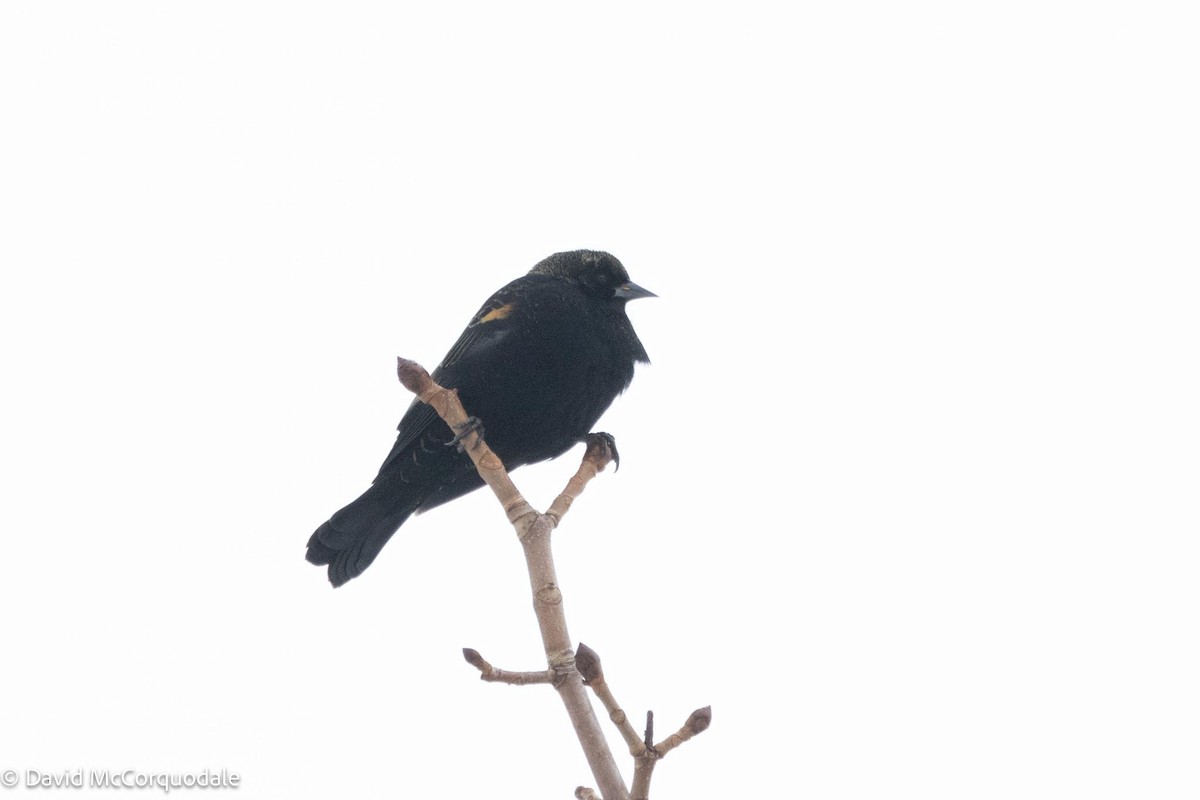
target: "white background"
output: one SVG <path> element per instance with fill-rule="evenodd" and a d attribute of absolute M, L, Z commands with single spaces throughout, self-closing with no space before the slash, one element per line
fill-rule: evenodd
<path fill-rule="evenodd" d="M 242 798 L 421 797 L 565 798 L 590 776 L 552 691 L 481 684 L 458 651 L 471 645 L 505 669 L 543 664 L 518 547 L 492 498 L 480 493 L 408 522 L 364 577 L 335 592 L 302 557 L 311 530 L 369 484 L 409 400 L 392 371 L 400 353 L 433 367 L 482 300 L 550 252 L 585 247 L 611 250 L 660 299 L 635 302 L 629 312 L 653 360 L 601 423 L 620 443 L 624 466 L 594 481 L 555 539 L 572 634 L 600 651 L 619 700 L 637 718 L 653 707 L 662 735 L 710 703 L 714 726 L 656 769 L 654 797 L 1196 798 L 1200 736 L 1197 239 L 1200 178 L 1196 22 L 1185 3 L 592 4 L 6 3 L 0 11 L 0 334 L 3 347 L 0 769 L 236 770 Z M 528 498 L 544 508 L 576 466 L 579 453 L 515 473 Z"/>

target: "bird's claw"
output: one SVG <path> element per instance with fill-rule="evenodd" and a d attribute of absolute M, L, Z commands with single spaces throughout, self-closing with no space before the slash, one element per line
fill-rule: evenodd
<path fill-rule="evenodd" d="M 594 432 L 588 434 L 585 440 L 589 451 L 596 449 L 597 455 L 604 454 L 600 457 L 606 465 L 610 459 L 614 466 L 614 472 L 619 470 L 620 459 L 616 444 L 615 438 L 612 434 L 605 432 Z"/>
<path fill-rule="evenodd" d="M 465 423 L 457 427 L 455 434 L 450 441 L 446 443 L 449 446 L 454 446 L 460 453 L 465 451 L 464 438 L 474 431 L 482 439 L 484 434 L 483 424 L 479 418 L 470 415 Z"/>

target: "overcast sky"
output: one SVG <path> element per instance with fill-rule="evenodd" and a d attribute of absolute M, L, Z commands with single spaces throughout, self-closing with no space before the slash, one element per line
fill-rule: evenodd
<path fill-rule="evenodd" d="M 1185 3 L 621 4 L 7 3 L 0 7 L 0 345 L 3 349 L 0 772 L 233 770 L 243 776 L 238 798 L 415 797 L 569 798 L 576 784 L 594 785 L 553 690 L 483 684 L 459 654 L 468 645 L 507 670 L 544 666 L 519 547 L 494 499 L 480 492 L 409 521 L 364 576 L 336 592 L 302 556 L 312 530 L 370 483 L 410 398 L 394 379 L 397 354 L 434 366 L 486 296 L 556 250 L 609 249 L 657 299 L 634 302 L 629 313 L 652 360 L 600 423 L 619 440 L 623 467 L 594 481 L 555 537 L 571 634 L 599 651 L 617 698 L 637 720 L 651 707 L 662 735 L 711 703 L 714 727 L 668 757 L 655 772 L 653 797 L 947 798 L 1195 798 L 1200 790 L 1200 607 L 1197 238 L 1200 132 L 1195 10 Z M 514 473 L 527 498 L 544 509 L 577 466 L 580 452 Z M 618 761 L 632 774 L 619 737 L 608 727 Z"/>

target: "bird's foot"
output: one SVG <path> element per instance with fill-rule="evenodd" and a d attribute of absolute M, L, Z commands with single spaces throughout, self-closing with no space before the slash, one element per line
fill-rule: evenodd
<path fill-rule="evenodd" d="M 602 464 L 601 468 L 611 461 L 614 466 L 614 472 L 619 470 L 620 459 L 614 435 L 605 432 L 594 432 L 588 434 L 585 440 L 588 448 L 588 455 L 592 455 Z"/>
<path fill-rule="evenodd" d="M 470 415 L 464 424 L 456 427 L 455 434 L 451 440 L 447 442 L 447 446 L 454 446 L 460 453 L 465 451 L 464 438 L 473 432 L 483 439 L 484 431 L 483 424 L 479 418 Z"/>

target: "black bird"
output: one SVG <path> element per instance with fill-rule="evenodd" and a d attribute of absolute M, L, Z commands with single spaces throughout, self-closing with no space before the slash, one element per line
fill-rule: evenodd
<path fill-rule="evenodd" d="M 656 296 L 632 282 L 620 261 L 606 252 L 582 250 L 554 254 L 491 296 L 474 317 L 431 376 L 443 386 L 456 388 L 467 413 L 480 420 L 487 442 L 509 470 L 559 456 L 583 439 L 610 404 L 631 383 L 636 362 L 648 363 L 648 357 L 627 316 L 625 306 L 630 299 Z M 328 567 L 328 579 L 336 587 L 361 574 L 409 516 L 447 502 L 484 485 L 468 455 L 455 447 L 451 430 L 430 407 L 416 399 L 399 422 L 397 440 L 369 489 L 312 533 L 307 546 L 307 561 Z"/>

